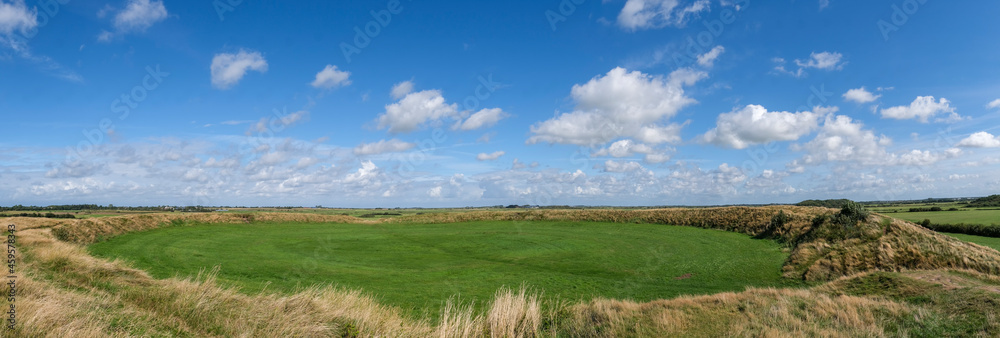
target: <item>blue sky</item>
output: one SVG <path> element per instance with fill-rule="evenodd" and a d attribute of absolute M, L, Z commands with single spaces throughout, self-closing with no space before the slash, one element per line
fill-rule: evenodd
<path fill-rule="evenodd" d="M 316 205 L 354 207 L 469 206 L 508 204 L 633 205 L 699 205 L 794 202 L 815 198 L 878 200 L 989 195 L 1000 191 L 1000 45 L 993 43 L 1000 3 L 953 4 L 937 1 L 742 0 L 386 1 L 264 3 L 248 1 L 125 1 L 0 0 L 0 110 L 6 127 L 0 140 L 0 205 L 86 203 L 126 205 Z"/>

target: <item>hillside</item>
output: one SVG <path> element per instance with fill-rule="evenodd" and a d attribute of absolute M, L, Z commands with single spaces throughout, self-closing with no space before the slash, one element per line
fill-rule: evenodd
<path fill-rule="evenodd" d="M 979 198 L 972 201 L 968 204 L 968 207 L 1000 207 L 1000 195 L 992 195 L 985 197 Z"/>
<path fill-rule="evenodd" d="M 285 213 L 232 214 L 164 214 L 86 219 L 3 218 L 3 222 L 18 224 L 21 245 L 18 314 L 22 324 L 12 333 L 3 328 L 3 336 L 82 336 L 165 335 L 224 336 L 476 336 L 505 335 L 516 336 L 557 335 L 587 336 L 754 335 L 886 336 L 999 335 L 1000 327 L 994 319 L 1000 312 L 1000 252 L 938 234 L 908 222 L 847 208 L 841 210 L 813 207 L 770 206 L 693 209 L 629 210 L 553 210 L 448 212 L 387 219 L 360 219 L 348 216 L 326 216 Z M 499 290 L 484 314 L 459 301 L 450 301 L 438 320 L 408 318 L 399 309 L 381 304 L 365 293 L 333 287 L 312 287 L 293 294 L 261 293 L 247 294 L 217 285 L 211 271 L 190 279 L 156 279 L 119 261 L 106 261 L 89 256 L 82 245 L 130 232 L 200 222 L 235 224 L 286 220 L 372 224 L 387 223 L 448 223 L 472 220 L 504 220 L 527 226 L 531 220 L 561 220 L 684 225 L 732 231 L 787 244 L 790 256 L 783 268 L 784 277 L 812 281 L 815 286 L 803 289 L 748 289 L 742 292 L 683 297 L 640 303 L 623 300 L 595 299 L 587 302 L 570 303 L 544 298 L 544 290 Z"/>

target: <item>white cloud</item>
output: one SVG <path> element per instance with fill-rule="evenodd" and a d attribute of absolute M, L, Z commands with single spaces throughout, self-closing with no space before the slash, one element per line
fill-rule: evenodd
<path fill-rule="evenodd" d="M 607 160 L 603 165 L 603 172 L 622 173 L 633 172 L 646 169 L 639 163 L 632 161 L 623 162 L 617 161 Z M 598 168 L 602 167 L 599 164 Z"/>
<path fill-rule="evenodd" d="M 919 96 L 908 106 L 898 106 L 880 110 L 882 118 L 889 118 L 902 120 L 905 119 L 916 119 L 922 123 L 927 123 L 931 117 L 944 113 L 948 113 L 949 117 L 942 119 L 937 119 L 936 122 L 946 122 L 951 123 L 964 119 L 956 113 L 956 109 L 950 105 L 950 101 L 944 98 L 939 99 L 936 103 L 934 96 Z"/>
<path fill-rule="evenodd" d="M 474 113 L 470 111 L 459 111 L 458 105 L 454 103 L 447 103 L 440 90 L 426 90 L 418 92 L 411 92 L 413 86 L 410 80 L 394 85 L 392 92 L 393 97 L 403 96 L 396 102 L 386 106 L 386 111 L 376 119 L 378 129 L 387 129 L 391 133 L 405 133 L 414 131 L 426 125 L 439 126 L 446 118 L 455 121 L 451 129 L 467 131 L 491 126 L 510 115 L 497 108 L 487 108 Z"/>
<path fill-rule="evenodd" d="M 842 62 L 843 56 L 841 53 L 833 52 L 821 52 L 819 53 L 813 52 L 807 60 L 796 59 L 794 62 L 799 68 L 795 71 L 791 71 L 785 68 L 787 61 L 783 58 L 777 57 L 771 60 L 775 63 L 774 70 L 778 73 L 790 75 L 796 77 L 803 77 L 808 74 L 804 71 L 810 68 L 815 69 L 828 70 L 841 70 L 846 64 L 846 62 Z"/>
<path fill-rule="evenodd" d="M 1000 108 L 1000 99 L 997 99 L 987 104 L 987 109 L 993 109 Z"/>
<path fill-rule="evenodd" d="M 995 148 L 1000 147 L 1000 136 L 995 136 L 989 133 L 984 131 L 985 132 L 977 132 L 962 140 L 956 145 L 960 147 L 979 148 Z"/>
<path fill-rule="evenodd" d="M 841 70 L 846 63 L 841 63 L 843 56 L 841 53 L 833 52 L 824 52 L 816 53 L 814 52 L 810 54 L 810 58 L 806 60 L 795 60 L 796 65 L 802 68 L 812 68 L 826 70 Z"/>
<path fill-rule="evenodd" d="M 652 153 L 646 155 L 644 160 L 648 163 L 663 163 L 669 161 L 671 158 L 671 156 L 667 154 L 659 153 Z"/>
<path fill-rule="evenodd" d="M 432 197 L 441 197 L 442 195 L 442 189 L 444 189 L 440 186 L 438 186 L 428 190 L 427 194 Z"/>
<path fill-rule="evenodd" d="M 114 19 L 115 28 L 120 32 L 143 32 L 154 24 L 165 19 L 169 15 L 162 1 L 138 0 L 129 0 L 125 9 L 117 14 Z"/>
<path fill-rule="evenodd" d="M 426 90 L 424 91 L 407 94 L 404 98 L 397 102 L 386 106 L 386 111 L 377 118 L 379 130 L 387 128 L 390 133 L 402 133 L 414 131 L 424 124 L 428 123 L 437 122 L 445 118 L 455 118 L 459 113 L 457 104 L 447 104 L 439 90 Z"/>
<path fill-rule="evenodd" d="M 510 116 L 499 108 L 492 108 L 490 109 L 483 109 L 472 115 L 463 122 L 457 123 L 453 129 L 456 129 L 466 131 L 479 129 L 485 127 L 489 127 L 494 125 L 501 120 Z"/>
<path fill-rule="evenodd" d="M 383 140 L 373 143 L 363 143 L 354 148 L 353 153 L 356 155 L 372 155 L 395 152 L 401 152 L 409 150 L 415 147 L 417 144 L 401 141 L 395 138 L 390 140 Z"/>
<path fill-rule="evenodd" d="M 211 78 L 213 86 L 219 89 L 226 89 L 230 88 L 239 82 L 249 70 L 257 71 L 263 73 L 268 70 L 268 65 L 261 53 L 254 51 L 241 49 L 238 53 L 234 54 L 230 53 L 221 53 L 214 56 L 211 66 Z"/>
<path fill-rule="evenodd" d="M 698 138 L 703 142 L 712 143 L 719 146 L 740 149 L 744 149 L 752 145 L 766 143 L 774 141 L 792 141 L 810 133 L 817 128 L 819 119 L 828 114 L 828 111 L 820 112 L 800 112 L 796 113 L 784 112 L 768 112 L 766 108 L 758 105 L 749 105 L 741 109 L 719 115 L 716 127 Z"/>
<path fill-rule="evenodd" d="M 962 154 L 962 150 L 957 148 L 950 148 L 942 152 L 936 153 L 925 150 L 913 150 L 907 153 L 904 153 L 898 156 L 898 160 L 896 160 L 895 164 L 917 166 L 927 166 L 943 160 L 957 157 Z"/>
<path fill-rule="evenodd" d="M 854 122 L 850 117 L 841 115 L 827 117 L 816 138 L 802 146 L 793 148 L 806 150 L 808 154 L 803 158 L 805 164 L 816 164 L 829 161 L 833 162 L 842 161 L 852 161 L 864 164 L 887 164 L 889 157 L 884 147 L 892 143 L 890 138 L 883 136 L 876 136 L 873 131 L 863 129 L 863 124 Z"/>
<path fill-rule="evenodd" d="M 776 66 L 772 69 L 776 72 L 780 74 L 784 74 L 789 75 L 795 77 L 802 77 L 806 75 L 804 69 L 800 68 L 795 72 L 790 71 L 785 68 L 787 62 L 784 58 L 776 57 L 771 60 Z"/>
<path fill-rule="evenodd" d="M 628 0 L 619 14 L 617 21 L 621 28 L 631 31 L 646 29 L 660 28 L 668 26 L 675 26 L 679 27 L 684 26 L 690 17 L 696 15 L 701 12 L 709 10 L 710 4 L 708 0 L 698 0 L 688 5 L 681 5 L 679 0 Z"/>
<path fill-rule="evenodd" d="M 830 3 L 830 0 L 819 0 L 819 10 L 821 10 L 821 11 L 828 7 Z"/>
<path fill-rule="evenodd" d="M 113 18 L 114 32 L 104 30 L 98 36 L 98 41 L 105 42 L 110 42 L 114 37 L 129 33 L 137 32 L 139 33 L 144 32 L 149 28 L 155 24 L 166 19 L 169 14 L 162 1 L 140 0 L 128 0 L 128 2 L 123 10 L 119 11 Z M 103 18 L 110 12 L 116 10 L 109 5 L 107 5 L 98 12 L 98 18 Z"/>
<path fill-rule="evenodd" d="M 843 94 L 844 99 L 861 104 L 869 103 L 877 100 L 882 95 L 876 95 L 866 90 L 865 87 L 860 87 L 862 88 L 852 89 Z"/>
<path fill-rule="evenodd" d="M 37 17 L 37 9 L 28 9 L 23 0 L 15 0 L 9 3 L 0 1 L 0 34 L 7 35 L 17 32 L 25 33 L 38 26 Z"/>
<path fill-rule="evenodd" d="M 391 96 L 395 99 L 400 99 L 413 92 L 414 86 L 413 81 L 404 81 L 394 85 L 391 90 Z"/>
<path fill-rule="evenodd" d="M 616 139 L 633 138 L 644 143 L 655 144 L 680 141 L 679 133 L 682 126 L 675 124 L 664 126 L 659 124 L 672 117 L 681 109 L 697 101 L 684 95 L 684 88 L 707 76 L 704 72 L 698 72 L 687 68 L 674 71 L 666 78 L 645 74 L 637 71 L 629 72 L 622 68 L 615 68 L 603 76 L 599 76 L 582 85 L 573 85 L 572 96 L 577 105 L 573 112 L 560 114 L 553 118 L 531 126 L 532 135 L 526 143 L 532 144 L 542 142 L 590 146 L 607 143 Z"/>
<path fill-rule="evenodd" d="M 697 57 L 697 63 L 704 67 L 713 67 L 715 61 L 726 49 L 722 46 L 717 46 L 708 52 Z"/>
<path fill-rule="evenodd" d="M 492 161 L 497 159 L 505 154 L 505 152 L 503 151 L 497 151 L 489 154 L 485 153 L 480 153 L 475 157 L 479 161 Z"/>
<path fill-rule="evenodd" d="M 647 145 L 639 143 L 627 139 L 617 141 L 611 144 L 609 147 L 601 149 L 593 153 L 592 156 L 610 156 L 618 158 L 633 156 L 635 154 L 649 154 L 654 152 L 653 148 Z"/>
<path fill-rule="evenodd" d="M 87 162 L 82 160 L 77 160 L 75 161 L 65 161 L 57 165 L 52 169 L 46 172 L 45 177 L 48 178 L 77 178 L 88 177 L 101 174 L 108 174 L 110 171 L 106 163 Z"/>
<path fill-rule="evenodd" d="M 346 86 L 351 84 L 350 76 L 350 72 L 338 70 L 338 67 L 333 65 L 327 65 L 324 69 L 317 73 L 315 79 L 310 85 L 316 88 L 322 88 L 329 89 L 342 86 Z"/>

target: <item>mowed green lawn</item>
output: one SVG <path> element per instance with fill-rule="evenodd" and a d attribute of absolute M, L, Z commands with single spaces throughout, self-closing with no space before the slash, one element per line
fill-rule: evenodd
<path fill-rule="evenodd" d="M 383 302 L 412 311 L 414 315 L 436 315 L 444 301 L 457 294 L 463 302 L 485 303 L 500 286 L 519 287 L 522 283 L 542 292 L 545 298 L 573 301 L 601 297 L 645 301 L 689 294 L 709 294 L 724 291 L 741 291 L 747 286 L 789 286 L 797 283 L 780 278 L 780 269 L 787 255 L 774 240 L 756 240 L 741 234 L 699 228 L 642 224 L 554 222 L 488 222 L 418 225 L 377 225 L 276 223 L 270 224 L 177 226 L 120 236 L 88 247 L 91 253 L 99 257 L 122 258 L 158 278 L 195 276 L 200 271 L 220 267 L 219 279 L 225 284 L 238 286 L 247 293 L 259 292 L 266 284 L 270 291 L 290 292 L 306 286 L 331 284 L 362 289 Z"/>
<path fill-rule="evenodd" d="M 960 223 L 989 225 L 994 224 L 1000 224 L 1000 210 L 961 209 L 960 211 L 919 212 L 911 212 L 883 213 L 884 215 L 909 221 L 918 223 L 928 218 L 932 223 L 939 224 L 956 224 Z"/>

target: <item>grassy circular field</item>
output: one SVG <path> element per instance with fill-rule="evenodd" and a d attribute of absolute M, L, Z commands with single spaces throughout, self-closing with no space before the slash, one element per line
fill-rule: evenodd
<path fill-rule="evenodd" d="M 457 294 L 465 302 L 485 303 L 502 285 L 517 288 L 523 284 L 543 293 L 543 297 L 574 301 L 602 297 L 643 301 L 687 295 L 743 290 L 747 286 L 788 286 L 790 282 L 781 278 L 780 269 L 787 255 L 775 241 L 753 239 L 745 235 L 715 230 L 661 225 L 542 221 L 522 222 L 487 221 L 448 224 L 387 224 L 377 225 L 290 223 L 176 226 L 120 236 L 89 246 L 90 252 L 98 257 L 121 258 L 159 278 L 193 276 L 219 266 L 219 280 L 249 293 L 262 290 L 290 292 L 306 286 L 331 284 L 364 290 L 386 304 L 396 305 L 417 314 L 435 315 L 444 301 Z"/>

